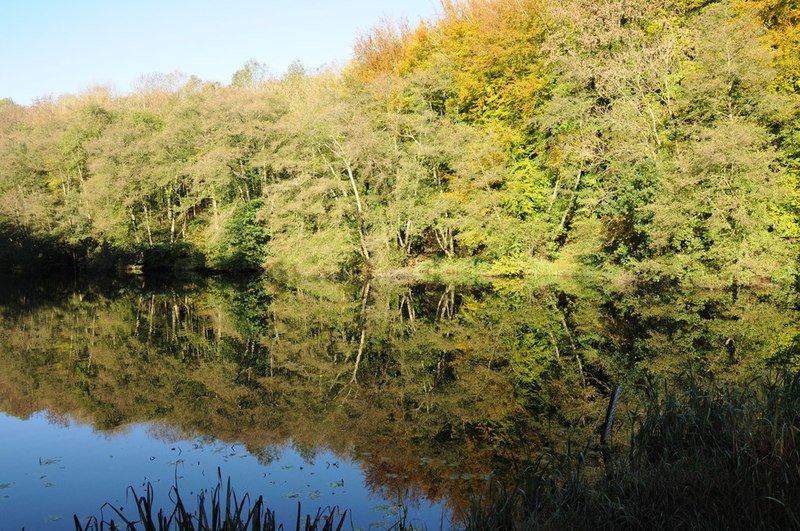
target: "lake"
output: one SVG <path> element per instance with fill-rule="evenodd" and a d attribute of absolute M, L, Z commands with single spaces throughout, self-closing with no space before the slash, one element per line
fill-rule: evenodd
<path fill-rule="evenodd" d="M 132 518 L 132 489 L 140 496 L 151 483 L 158 503 L 167 505 L 170 488 L 176 485 L 187 499 L 230 479 L 236 493 L 263 497 L 282 523 L 293 526 L 299 501 L 303 515 L 328 506 L 350 511 L 347 526 L 383 529 L 404 517 L 409 525 L 431 529 L 456 527 L 471 498 L 569 438 L 594 438 L 613 385 L 621 384 L 631 398 L 639 381 L 692 370 L 727 380 L 743 379 L 779 363 L 797 363 L 798 315 L 795 294 L 781 291 L 645 291 L 588 278 L 533 283 L 510 279 L 471 283 L 336 282 L 261 278 L 168 280 L 135 277 L 34 281 L 8 279 L 0 295 L 0 508 L 4 529 L 73 529 L 72 516 L 118 517 L 110 505 Z"/>

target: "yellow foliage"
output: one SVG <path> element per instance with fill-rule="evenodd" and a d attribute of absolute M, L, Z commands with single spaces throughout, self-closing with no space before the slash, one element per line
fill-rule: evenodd
<path fill-rule="evenodd" d="M 530 115 L 543 100 L 548 81 L 540 62 L 538 44 L 545 26 L 540 0 L 520 0 L 513 2 L 497 0 L 444 0 L 442 18 L 431 23 L 423 22 L 414 29 L 385 21 L 357 40 L 351 67 L 358 78 L 369 81 L 388 74 L 408 75 L 423 70 L 443 70 L 454 83 L 455 103 L 460 114 L 471 121 L 501 120 L 506 121 L 519 121 Z"/>
<path fill-rule="evenodd" d="M 800 92 L 800 0 L 758 0 L 751 3 L 756 5 L 769 31 L 769 40 L 776 51 L 775 64 L 778 71 L 774 84 L 777 89 L 788 92 Z"/>

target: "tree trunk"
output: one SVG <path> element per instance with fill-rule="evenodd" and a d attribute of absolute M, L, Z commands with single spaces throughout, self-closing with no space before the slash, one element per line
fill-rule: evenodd
<path fill-rule="evenodd" d="M 359 239 L 362 255 L 367 266 L 369 266 L 370 258 L 369 252 L 366 244 L 365 231 L 365 225 L 363 215 L 363 208 L 350 162 L 345 160 L 348 177 L 354 193 L 357 211 L 357 218 L 359 235 Z"/>
<path fill-rule="evenodd" d="M 134 212 L 132 208 L 129 208 L 129 210 L 135 242 L 138 244 L 141 243 L 141 239 L 138 230 L 136 219 Z"/>
<path fill-rule="evenodd" d="M 577 196 L 577 192 L 579 188 L 582 178 L 582 170 L 579 170 L 576 180 L 576 182 L 574 186 L 568 203 L 561 218 L 558 228 L 556 231 L 554 239 L 557 240 L 559 239 L 566 224 L 567 219 L 569 214 L 573 208 L 576 201 Z"/>
<path fill-rule="evenodd" d="M 214 229 L 216 232 L 219 228 L 219 216 L 218 205 L 216 199 L 214 195 L 212 195 L 211 198 L 212 202 L 212 206 L 214 218 Z"/>
<path fill-rule="evenodd" d="M 145 215 L 145 225 L 148 238 L 148 242 L 151 246 L 153 244 L 150 219 L 149 212 L 146 203 L 143 208 Z"/>

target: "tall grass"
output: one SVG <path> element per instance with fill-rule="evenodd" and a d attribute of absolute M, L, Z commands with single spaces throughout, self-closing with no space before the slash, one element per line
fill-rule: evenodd
<path fill-rule="evenodd" d="M 261 496 L 251 504 L 248 494 L 240 500 L 234 492 L 228 478 L 223 491 L 223 483 L 220 476 L 217 486 L 211 492 L 210 501 L 206 497 L 205 491 L 197 495 L 197 508 L 193 511 L 188 511 L 177 487 L 172 487 L 170 498 L 174 505 L 168 515 L 154 505 L 154 491 L 151 484 L 147 484 L 144 495 L 139 496 L 132 486 L 128 488 L 135 501 L 136 516 L 132 518 L 127 517 L 115 507 L 107 503 L 102 508 L 109 507 L 119 520 L 90 517 L 84 525 L 77 516 L 73 516 L 76 531 L 113 531 L 118 530 L 137 531 L 273 531 L 285 528 L 276 523 L 275 512 L 267 508 Z M 299 502 L 295 523 L 295 531 L 341 531 L 346 520 L 347 510 L 340 513 L 337 507 L 318 510 L 313 518 L 308 514 L 303 519 Z M 395 525 L 401 529 L 402 522 Z"/>
<path fill-rule="evenodd" d="M 672 383 L 649 383 L 629 411 L 626 440 L 614 447 L 615 460 L 601 467 L 598 448 L 588 442 L 580 451 L 571 446 L 564 453 L 548 455 L 528 464 L 513 485 L 492 485 L 486 499 L 474 503 L 466 518 L 467 530 L 531 529 L 800 529 L 800 377 L 796 374 L 784 373 L 759 377 L 739 386 L 721 385 L 686 374 Z"/>

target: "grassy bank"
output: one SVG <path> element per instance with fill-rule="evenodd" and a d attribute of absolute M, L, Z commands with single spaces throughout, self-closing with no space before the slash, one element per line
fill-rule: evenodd
<path fill-rule="evenodd" d="M 475 503 L 466 518 L 467 530 L 528 529 L 800 529 L 800 379 L 796 373 L 758 377 L 739 386 L 721 385 L 686 375 L 669 384 L 651 384 L 637 397 L 623 398 L 630 403 L 626 411 L 621 411 L 617 431 L 625 435 L 610 448 L 612 459 L 604 465 L 598 448 L 587 442 L 583 446 L 571 445 L 565 452 L 542 456 L 528 463 L 513 485 L 493 485 L 487 499 Z"/>

